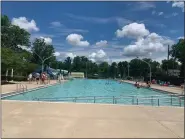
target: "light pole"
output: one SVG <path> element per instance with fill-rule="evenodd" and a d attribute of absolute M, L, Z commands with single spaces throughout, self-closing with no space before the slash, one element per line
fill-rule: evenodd
<path fill-rule="evenodd" d="M 50 56 L 44 59 L 39 56 L 36 52 L 34 52 L 40 59 L 42 63 L 42 72 L 43 74 L 43 69 L 44 63 L 47 59 L 51 58 L 53 55 Z"/>
<path fill-rule="evenodd" d="M 150 84 L 151 82 L 151 65 L 147 62 L 141 59 L 139 59 L 139 57 L 136 58 L 146 63 L 147 64 L 148 64 L 150 71 Z"/>

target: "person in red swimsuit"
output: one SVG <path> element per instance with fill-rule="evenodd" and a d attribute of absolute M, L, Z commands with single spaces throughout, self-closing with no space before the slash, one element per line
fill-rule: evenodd
<path fill-rule="evenodd" d="M 45 74 L 43 72 L 41 78 L 43 84 L 45 84 Z"/>

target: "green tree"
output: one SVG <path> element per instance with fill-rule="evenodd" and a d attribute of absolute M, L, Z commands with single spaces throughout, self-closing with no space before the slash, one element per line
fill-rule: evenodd
<path fill-rule="evenodd" d="M 117 76 L 117 63 L 115 62 L 113 62 L 110 67 L 110 75 L 112 78 L 116 78 Z"/>
<path fill-rule="evenodd" d="M 64 62 L 65 66 L 68 71 L 68 73 L 71 73 L 72 63 L 72 59 L 69 57 L 67 57 Z"/>
<path fill-rule="evenodd" d="M 167 72 L 168 69 L 178 69 L 179 67 L 178 63 L 175 61 L 174 60 L 174 59 L 165 60 L 167 59 L 163 60 L 162 61 L 162 65 L 161 66 L 163 70 Z"/>
<path fill-rule="evenodd" d="M 170 54 L 173 58 L 178 60 L 181 64 L 181 76 L 184 76 L 185 72 L 184 74 L 185 70 L 184 68 L 185 64 L 185 39 L 180 39 L 177 43 L 172 46 L 172 51 L 171 49 Z"/>
<path fill-rule="evenodd" d="M 109 66 L 107 62 L 103 62 L 99 64 L 98 68 L 99 72 L 98 70 L 99 73 L 98 74 L 103 77 L 106 78 L 108 77 L 108 70 Z"/>
<path fill-rule="evenodd" d="M 43 64 L 44 61 L 44 64 L 49 65 L 50 62 L 55 61 L 56 61 L 56 57 L 54 55 L 55 51 L 53 45 L 46 44 L 44 40 L 45 39 L 35 39 L 34 43 L 33 44 L 32 51 L 33 55 L 32 62 L 36 63 L 37 64 Z"/>
<path fill-rule="evenodd" d="M 81 68 L 80 65 L 81 67 L 81 58 L 79 56 L 75 56 L 77 57 L 74 57 L 73 62 L 73 71 L 75 71 L 80 72 Z"/>
<path fill-rule="evenodd" d="M 13 25 L 11 25 L 11 23 L 9 19 L 6 15 L 3 15 L 1 18 L 1 23 L 2 21 L 1 28 L 1 46 L 3 47 L 7 47 L 13 49 L 17 51 L 20 50 L 18 46 L 19 45 L 30 46 L 30 40 L 29 42 L 30 34 L 25 30 L 20 28 L 20 27 Z"/>

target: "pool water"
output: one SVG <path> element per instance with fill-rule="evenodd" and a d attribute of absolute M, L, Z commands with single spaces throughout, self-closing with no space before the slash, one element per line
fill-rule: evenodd
<path fill-rule="evenodd" d="M 184 106 L 184 98 L 179 101 L 179 97 L 171 97 L 171 95 L 166 93 L 162 93 L 151 89 L 142 88 L 138 89 L 131 84 L 125 83 L 121 83 L 117 81 L 113 80 L 89 79 L 73 79 L 75 80 L 68 81 L 64 83 L 55 85 L 49 87 L 36 90 L 4 98 L 4 99 L 13 100 L 18 100 L 31 101 L 35 100 L 46 101 L 74 101 L 75 96 L 76 97 L 75 102 L 85 102 L 94 103 L 94 101 L 97 103 L 108 103 L 129 104 L 133 104 L 154 105 L 158 105 L 158 103 L 160 103 L 159 105 L 165 105 Z M 114 100 L 113 96 L 119 98 L 115 100 Z M 94 100 L 94 96 L 100 96 L 98 97 Z M 151 100 L 151 97 L 155 98 Z M 105 97 L 101 97 L 102 96 L 107 96 Z M 146 98 L 150 98 L 150 99 L 146 99 Z"/>

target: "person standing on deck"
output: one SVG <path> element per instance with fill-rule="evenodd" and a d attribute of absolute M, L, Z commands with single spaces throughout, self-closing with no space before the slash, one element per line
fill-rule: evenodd
<path fill-rule="evenodd" d="M 32 79 L 33 78 L 31 72 L 28 77 L 29 83 L 31 83 Z"/>

